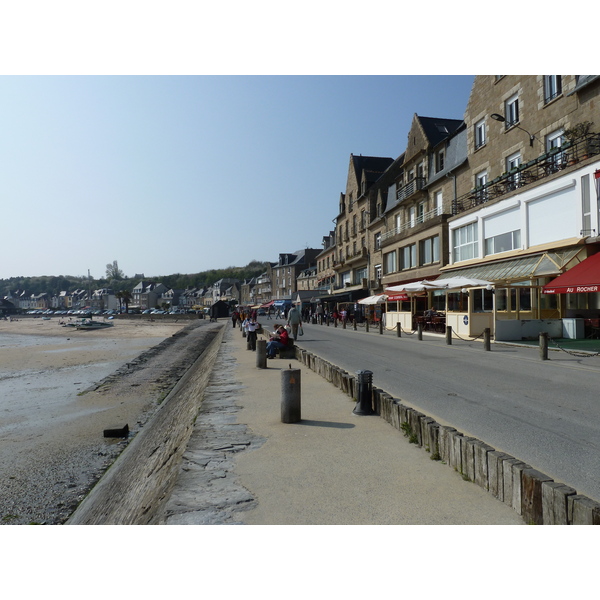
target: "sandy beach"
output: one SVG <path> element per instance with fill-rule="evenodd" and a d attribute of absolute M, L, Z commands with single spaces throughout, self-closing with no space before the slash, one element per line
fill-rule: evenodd
<path fill-rule="evenodd" d="M 0 321 L 0 524 L 63 523 L 86 492 L 123 448 L 126 442 L 103 437 L 103 430 L 128 424 L 133 433 L 141 427 L 168 389 L 172 378 L 165 375 L 179 359 L 176 353 L 157 362 L 137 365 L 136 358 L 188 326 L 197 327 L 202 324 L 185 320 L 175 322 L 125 319 L 116 321 L 114 326 L 105 330 L 81 331 L 60 326 L 58 317 L 48 320 L 24 318 L 14 321 Z"/>

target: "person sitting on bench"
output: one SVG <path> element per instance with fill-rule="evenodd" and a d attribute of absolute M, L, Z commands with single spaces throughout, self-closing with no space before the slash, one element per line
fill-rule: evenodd
<path fill-rule="evenodd" d="M 289 338 L 288 333 L 284 326 L 280 325 L 266 346 L 266 354 L 267 358 L 275 358 L 277 350 L 285 349 L 288 345 Z"/>

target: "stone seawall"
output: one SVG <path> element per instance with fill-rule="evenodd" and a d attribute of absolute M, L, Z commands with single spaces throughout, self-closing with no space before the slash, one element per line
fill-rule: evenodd
<path fill-rule="evenodd" d="M 549 477 L 516 458 L 498 451 L 481 441 L 467 436 L 451 427 L 441 425 L 432 418 L 404 404 L 379 388 L 372 387 L 371 406 L 374 412 L 404 434 L 412 442 L 431 453 L 431 458 L 449 466 L 461 474 L 465 480 L 471 481 L 514 509 L 527 524 L 554 525 L 600 525 L 600 503 L 578 494 L 576 490 Z M 358 388 L 356 377 L 314 354 L 296 346 L 296 358 L 309 368 L 358 401 Z"/>
<path fill-rule="evenodd" d="M 167 396 L 148 424 L 136 436 L 73 514 L 66 524 L 153 524 L 158 522 L 164 503 L 168 500 L 178 472 L 181 458 L 191 434 L 215 360 L 220 349 L 225 329 L 224 325 L 217 329 L 210 344 Z"/>

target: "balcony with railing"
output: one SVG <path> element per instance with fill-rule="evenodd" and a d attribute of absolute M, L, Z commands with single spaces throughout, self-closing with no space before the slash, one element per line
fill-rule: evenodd
<path fill-rule="evenodd" d="M 346 264 L 354 264 L 367 259 L 368 255 L 368 251 L 366 247 L 361 247 L 350 253 L 346 258 Z"/>
<path fill-rule="evenodd" d="M 600 154 L 600 134 L 588 134 L 572 142 L 566 142 L 560 147 L 555 148 L 526 163 L 498 177 L 484 185 L 476 187 L 453 202 L 453 214 L 455 215 L 504 196 L 514 191 L 551 176 L 588 158 Z"/>
<path fill-rule="evenodd" d="M 432 210 L 424 213 L 418 216 L 413 220 L 410 220 L 381 234 L 381 245 L 384 245 L 394 238 L 442 214 L 441 208 L 437 207 Z"/>
<path fill-rule="evenodd" d="M 398 202 L 399 202 L 408 198 L 417 192 L 425 188 L 426 182 L 426 178 L 422 177 L 418 177 L 411 180 L 404 186 L 398 189 L 396 193 L 396 197 Z"/>

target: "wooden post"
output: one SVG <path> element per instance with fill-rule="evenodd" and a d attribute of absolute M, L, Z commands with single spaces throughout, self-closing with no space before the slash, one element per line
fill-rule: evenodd
<path fill-rule="evenodd" d="M 487 351 L 491 351 L 490 336 L 491 331 L 490 328 L 485 328 L 483 333 L 484 345 L 484 350 Z"/>
<path fill-rule="evenodd" d="M 446 344 L 448 345 L 452 345 L 452 327 L 447 325 L 446 328 Z"/>
<path fill-rule="evenodd" d="M 540 360 L 548 360 L 548 332 L 541 332 L 539 335 L 539 344 Z"/>

